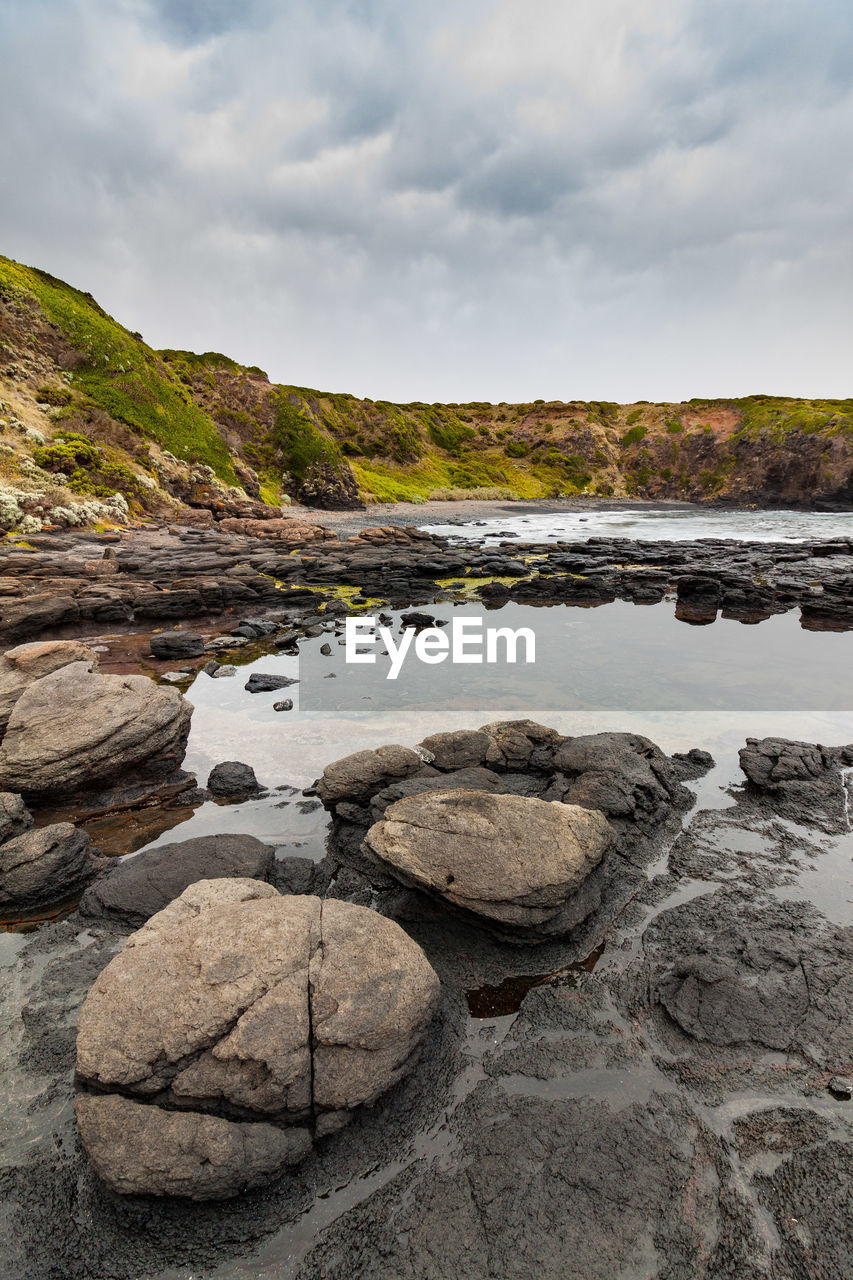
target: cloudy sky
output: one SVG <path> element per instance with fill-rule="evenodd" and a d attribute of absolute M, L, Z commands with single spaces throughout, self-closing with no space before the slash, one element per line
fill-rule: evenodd
<path fill-rule="evenodd" d="M 220 350 L 266 369 L 277 380 L 393 400 L 668 399 L 758 392 L 850 396 L 853 306 L 853 8 L 843 0 L 296 0 L 0 0 L 0 251 L 88 288 L 108 310 L 155 345 Z"/>

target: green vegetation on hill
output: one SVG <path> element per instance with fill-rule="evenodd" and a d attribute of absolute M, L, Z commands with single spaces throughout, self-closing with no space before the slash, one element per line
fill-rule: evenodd
<path fill-rule="evenodd" d="M 236 483 L 231 455 L 219 432 L 164 363 L 160 356 L 106 313 L 92 297 L 42 271 L 20 265 L 0 255 L 0 295 L 22 304 L 34 298 L 49 321 L 58 327 L 82 358 L 72 373 L 72 386 L 94 405 L 140 435 L 153 440 L 182 460 L 207 464 L 225 483 Z"/>
<path fill-rule="evenodd" d="M 292 385 L 271 384 L 264 371 L 217 352 L 155 351 L 105 313 L 93 298 L 41 271 L 0 258 L 0 299 L 18 304 L 16 315 L 41 312 L 72 351 L 63 353 L 64 383 L 40 376 L 37 397 L 67 427 L 66 438 L 49 441 L 34 460 L 45 470 L 68 476 L 72 489 L 97 493 L 114 485 L 140 506 L 145 485 L 123 461 L 129 459 L 151 472 L 149 446 L 153 441 L 187 463 L 205 463 L 227 484 L 240 483 L 273 504 L 284 494 L 318 503 L 335 494 L 352 496 L 354 481 L 366 501 L 423 501 L 433 496 L 553 497 L 580 494 L 672 498 L 799 501 L 826 494 L 835 501 L 853 501 L 853 400 L 809 400 L 761 395 L 738 399 L 696 399 L 683 404 L 594 401 L 508 403 L 398 404 Z M 82 457 L 87 439 L 95 452 Z"/>

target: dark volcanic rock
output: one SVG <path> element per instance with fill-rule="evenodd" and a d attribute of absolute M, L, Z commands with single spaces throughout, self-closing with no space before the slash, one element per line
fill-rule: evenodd
<path fill-rule="evenodd" d="M 208 775 L 207 788 L 215 796 L 226 798 L 239 798 L 258 794 L 262 789 L 251 766 L 242 762 L 234 761 L 226 761 L 215 766 Z"/>
<path fill-rule="evenodd" d="M 718 1276 L 746 1276 L 728 1239 L 729 1214 L 739 1216 L 744 1248 L 749 1240 L 749 1227 L 721 1183 L 715 1165 L 719 1143 L 690 1109 L 656 1097 L 644 1105 L 613 1106 L 585 1095 L 561 1100 L 511 1094 L 482 1082 L 458 1112 L 459 1143 L 465 1154 L 464 1173 L 442 1170 L 436 1161 L 426 1172 L 406 1173 L 343 1216 L 324 1236 L 298 1274 L 301 1280 L 340 1275 L 352 1280 L 421 1280 L 493 1277 L 510 1280 L 613 1280 L 617 1276 L 691 1276 L 699 1259 L 721 1255 L 731 1269 L 706 1272 Z"/>
<path fill-rule="evenodd" d="M 298 679 L 272 674 L 255 672 L 251 674 L 244 687 L 247 692 L 254 693 L 275 691 L 298 683 Z"/>
<path fill-rule="evenodd" d="M 94 854 L 88 833 L 68 823 L 60 823 L 25 832 L 0 845 L 0 908 L 13 911 L 58 902 L 68 898 L 96 875 L 105 862 Z"/>
<path fill-rule="evenodd" d="M 688 807 L 694 797 L 681 785 L 678 769 L 652 741 L 639 735 L 619 733 L 603 733 L 569 739 L 558 748 L 554 756 L 554 769 L 568 781 L 561 796 L 549 791 L 549 798 L 561 798 L 564 802 L 602 810 L 610 819 L 621 820 L 648 829 L 663 821 L 674 807 Z"/>
<path fill-rule="evenodd" d="M 830 830 L 846 830 L 847 799 L 840 769 L 853 764 L 853 745 L 837 748 L 827 748 L 820 745 L 781 739 L 749 739 L 739 753 L 740 765 L 752 788 L 770 796 L 774 806 L 779 813 L 796 821 L 804 816 Z"/>
<path fill-rule="evenodd" d="M 150 646 L 152 655 L 157 658 L 170 660 L 194 657 L 200 655 L 204 652 L 205 642 L 203 636 L 191 631 L 177 630 L 157 633 L 151 635 Z"/>
<path fill-rule="evenodd" d="M 79 908 L 82 915 L 95 918 L 105 917 L 138 927 L 197 881 L 239 877 L 265 881 L 270 879 L 274 850 L 252 836 L 223 834 L 200 837 L 160 846 L 117 861 L 83 895 Z"/>
<path fill-rule="evenodd" d="M 695 1042 L 718 1046 L 748 1045 L 799 1054 L 828 1070 L 841 1072 L 853 1059 L 853 928 L 834 927 L 809 904 L 796 901 L 763 903 L 745 902 L 735 893 L 720 890 L 662 914 L 647 930 L 643 944 L 652 969 L 650 984 L 655 998 L 675 1024 Z"/>
<path fill-rule="evenodd" d="M 429 791 L 450 789 L 486 791 L 505 790 L 505 778 L 485 768 L 477 767 L 461 769 L 448 773 L 442 773 L 426 765 L 418 774 L 408 779 L 393 783 L 375 794 L 370 802 L 369 813 L 371 821 L 378 821 L 384 814 L 388 806 L 401 799 Z"/>

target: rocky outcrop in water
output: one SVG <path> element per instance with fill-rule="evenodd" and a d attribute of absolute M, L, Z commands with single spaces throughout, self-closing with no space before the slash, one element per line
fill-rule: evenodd
<path fill-rule="evenodd" d="M 848 799 L 840 770 L 853 765 L 853 745 L 835 748 L 784 739 L 749 739 L 739 753 L 740 764 L 752 791 L 769 795 L 780 813 L 797 821 L 806 810 L 811 821 L 829 830 L 847 829 Z"/>
<path fill-rule="evenodd" d="M 158 659 L 171 660 L 196 657 L 204 652 L 204 637 L 197 633 L 187 630 L 175 630 L 155 633 L 151 636 L 150 645 L 151 654 Z"/>
<path fill-rule="evenodd" d="M 473 789 L 431 791 L 394 802 L 385 811 L 384 819 L 369 829 L 364 847 L 397 878 L 489 923 L 493 928 L 534 938 L 569 932 L 601 904 L 602 876 L 593 877 L 614 840 L 612 830 L 602 814 L 594 810 L 512 795 L 495 795 Z"/>
<path fill-rule="evenodd" d="M 163 778 L 174 772 L 183 758 L 193 707 L 174 689 L 156 686 L 145 676 L 98 675 L 88 662 L 76 661 L 32 682 L 15 702 L 0 749 L 0 786 L 40 802 L 53 797 L 67 795 L 120 778 L 132 770 L 136 780 L 142 774 Z"/>
<path fill-rule="evenodd" d="M 311 790 L 335 816 L 328 861 L 348 868 L 334 876 L 336 894 L 342 881 L 350 892 L 379 892 L 383 910 L 409 918 L 418 903 L 400 901 L 399 883 L 467 916 L 507 941 L 540 940 L 574 931 L 585 921 L 593 931 L 601 909 L 611 913 L 632 894 L 660 836 L 694 800 L 680 778 L 700 776 L 713 762 L 707 752 L 669 758 L 648 738 L 633 734 L 609 733 L 569 738 L 527 719 L 431 735 L 414 749 L 396 745 L 355 753 L 329 765 Z"/>
<path fill-rule="evenodd" d="M 596 537 L 578 543 L 463 545 L 411 528 L 369 528 L 342 542 L 326 528 L 322 538 L 301 527 L 297 516 L 227 529 L 227 521 L 206 530 L 176 526 L 117 535 L 40 535 L 35 550 L 4 548 L 0 556 L 0 637 L 13 642 L 68 623 L 157 619 L 177 622 L 230 609 L 274 613 L 283 621 L 317 609 L 325 586 L 352 586 L 368 597 L 404 605 L 419 604 L 463 589 L 444 580 L 467 577 L 466 594 L 495 606 L 507 601 L 595 605 L 619 599 L 652 604 L 674 594 L 678 619 L 693 625 L 706 625 L 719 616 L 753 623 L 799 606 L 805 628 L 845 630 L 853 624 L 853 544 L 847 538 L 798 543 L 753 543 L 711 539 L 689 542 L 648 542 Z M 115 572 L 107 578 L 92 568 L 92 546 L 100 537 L 115 545 Z"/>
<path fill-rule="evenodd" d="M 423 1032 L 436 1012 L 439 982 L 420 948 L 392 921 L 350 904 L 307 896 L 283 897 L 270 886 L 244 878 L 197 882 L 145 924 L 96 980 L 79 1015 L 77 1040 L 78 1081 L 98 1089 L 79 1104 L 81 1135 L 95 1167 L 113 1189 L 204 1198 L 234 1194 L 310 1151 L 311 1141 L 344 1125 L 358 1106 L 374 1101 L 412 1067 Z M 119 1093 L 146 1101 L 126 1108 L 113 1101 Z M 269 1131 L 273 1122 L 285 1137 L 277 1141 Z"/>
<path fill-rule="evenodd" d="M 251 766 L 239 761 L 224 761 L 214 767 L 208 776 L 207 788 L 217 798 L 232 799 L 248 798 L 263 791 Z"/>
<path fill-rule="evenodd" d="M 415 750 L 395 745 L 355 753 L 329 765 L 313 789 L 327 808 L 347 821 L 370 825 L 394 800 L 452 786 L 553 800 L 602 811 L 625 836 L 651 832 L 676 809 L 689 806 L 692 798 L 680 779 L 706 769 L 710 762 L 699 765 L 667 757 L 650 739 L 635 734 L 607 733 L 569 738 L 530 720 L 492 722 L 476 730 L 462 730 L 428 736 Z"/>

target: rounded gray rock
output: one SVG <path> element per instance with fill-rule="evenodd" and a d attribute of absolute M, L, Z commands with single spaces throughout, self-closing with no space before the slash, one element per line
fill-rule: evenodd
<path fill-rule="evenodd" d="M 24 832 L 0 846 L 0 908 L 22 909 L 58 902 L 70 897 L 95 876 L 103 861 L 92 854 L 89 834 L 69 823 L 60 823 Z"/>
<path fill-rule="evenodd" d="M 571 919 L 570 928 L 597 906 L 601 896 L 577 898 L 578 910 L 565 917 L 566 908 L 583 889 L 613 843 L 613 831 L 600 811 L 520 796 L 470 790 L 440 790 L 409 796 L 387 807 L 384 818 L 369 829 L 365 840 L 366 851 L 397 877 L 485 920 L 524 930 L 534 930 Z"/>
<path fill-rule="evenodd" d="M 191 631 L 174 630 L 152 634 L 150 641 L 150 649 L 153 656 L 159 659 L 167 659 L 186 658 L 198 656 L 204 652 L 205 644 L 203 636 Z"/>
<path fill-rule="evenodd" d="M 174 1109 L 231 1124 L 236 1110 L 244 1119 L 310 1127 L 317 1137 L 346 1122 L 355 1106 L 371 1102 L 409 1071 L 438 1002 L 440 983 L 419 946 L 392 921 L 355 905 L 308 896 L 281 896 L 269 885 L 243 878 L 197 881 L 135 933 L 95 981 L 80 1012 L 77 1039 L 77 1080 L 99 1091 L 147 1099 L 147 1122 L 156 1132 L 158 1111 L 170 1127 Z M 112 1188 L 123 1191 L 128 1175 L 138 1191 L 145 1182 L 149 1148 L 139 1149 L 132 1129 L 125 1140 L 117 1129 L 113 1140 L 121 1149 L 104 1162 L 98 1138 L 92 1161 Z M 243 1172 L 236 1166 L 219 1184 L 239 1191 Z M 204 1177 L 195 1191 L 184 1189 L 178 1194 L 207 1195 Z M 159 1171 L 148 1189 L 159 1194 L 164 1181 Z M 110 1173 L 117 1165 L 124 1171 L 121 1178 Z M 88 1147 L 85 1123 L 80 1132 Z"/>
<path fill-rule="evenodd" d="M 117 778 L 132 768 L 156 763 L 161 772 L 171 772 L 183 759 L 193 706 L 175 689 L 158 686 L 145 676 L 95 674 L 87 662 L 74 662 L 30 684 L 13 708 L 0 751 L 0 787 L 37 799 L 67 794 Z"/>

